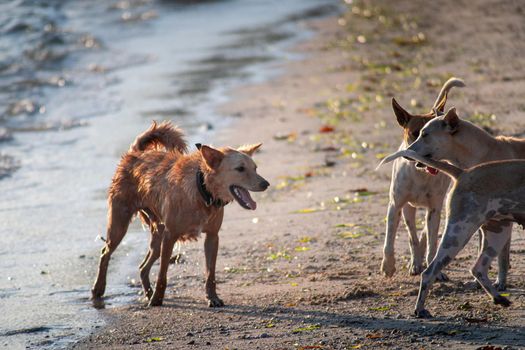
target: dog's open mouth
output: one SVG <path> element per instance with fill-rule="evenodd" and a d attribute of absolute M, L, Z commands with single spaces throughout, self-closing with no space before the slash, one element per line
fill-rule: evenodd
<path fill-rule="evenodd" d="M 257 205 L 255 201 L 251 198 L 249 191 L 239 186 L 233 185 L 230 186 L 230 191 L 236 201 L 244 208 L 250 210 L 255 210 Z"/>
<path fill-rule="evenodd" d="M 424 164 L 420 162 L 416 162 L 416 167 L 422 169 L 424 168 L 426 172 L 432 175 L 437 175 L 439 172 L 440 171 L 436 169 L 431 167 L 427 166 Z"/>
<path fill-rule="evenodd" d="M 434 168 L 430 167 L 427 166 L 425 170 L 430 174 L 433 175 L 437 175 L 439 172 L 440 171 Z"/>

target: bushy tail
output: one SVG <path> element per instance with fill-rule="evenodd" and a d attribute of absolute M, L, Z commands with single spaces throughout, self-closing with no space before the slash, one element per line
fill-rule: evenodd
<path fill-rule="evenodd" d="M 433 108 L 432 106 L 433 111 L 434 109 L 443 110 L 445 105 L 448 94 L 449 91 L 454 87 L 464 87 L 466 86 L 463 80 L 453 77 L 448 80 L 445 83 L 441 89 L 437 98 L 434 103 Z"/>
<path fill-rule="evenodd" d="M 172 125 L 172 122 L 165 121 L 158 124 L 154 121 L 149 129 L 138 136 L 130 147 L 130 152 L 145 151 L 148 149 L 158 149 L 163 146 L 167 151 L 176 150 L 182 153 L 187 153 L 187 145 L 182 130 Z"/>
<path fill-rule="evenodd" d="M 376 170 L 382 165 L 390 162 L 400 157 L 405 157 L 414 160 L 418 161 L 426 165 L 439 170 L 445 173 L 454 179 L 457 179 L 464 171 L 464 170 L 448 163 L 442 161 L 438 161 L 426 158 L 421 156 L 415 152 L 411 150 L 405 149 L 392 154 L 384 158 L 377 167 Z"/>

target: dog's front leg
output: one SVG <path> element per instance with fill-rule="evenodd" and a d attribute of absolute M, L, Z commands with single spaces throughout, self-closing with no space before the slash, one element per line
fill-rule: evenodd
<path fill-rule="evenodd" d="M 401 214 L 401 209 L 402 205 L 397 205 L 392 199 L 389 204 L 387 215 L 387 222 L 386 233 L 383 252 L 383 259 L 381 267 L 381 271 L 388 277 L 390 277 L 396 272 L 395 261 L 394 248 L 396 233 L 398 227 Z"/>
<path fill-rule="evenodd" d="M 220 307 L 224 306 L 224 302 L 217 296 L 216 291 L 216 283 L 215 276 L 217 253 L 218 255 L 219 239 L 218 232 L 206 233 L 204 245 L 206 265 L 206 282 L 205 286 L 206 292 L 206 297 L 208 301 L 208 305 L 211 307 Z"/>
<path fill-rule="evenodd" d="M 427 254 L 426 259 L 427 265 L 428 267 L 430 263 L 435 257 L 438 244 L 438 237 L 440 221 L 441 205 L 442 204 L 434 203 L 434 207 L 432 209 L 428 209 L 426 215 L 426 221 L 427 247 Z M 448 277 L 443 272 L 439 272 L 441 273 L 435 278 L 439 281 L 449 281 Z"/>
<path fill-rule="evenodd" d="M 163 239 L 162 237 L 161 252 L 160 263 L 160 267 L 156 283 L 155 290 L 151 299 L 148 306 L 161 306 L 163 302 L 165 292 L 167 284 L 167 273 L 169 265 L 170 258 L 173 250 L 174 245 L 177 239 L 172 233 L 165 232 Z"/>
<path fill-rule="evenodd" d="M 455 224 L 447 225 L 446 230 L 440 243 L 437 253 L 435 257 L 421 276 L 421 282 L 415 310 L 415 315 L 420 318 L 428 318 L 433 316 L 425 309 L 425 301 L 430 288 L 443 269 L 450 263 L 463 248 L 481 224 L 482 223 L 473 223 L 464 221 L 460 221 L 457 217 L 449 217 L 448 222 L 454 222 Z"/>
<path fill-rule="evenodd" d="M 422 246 L 419 239 L 417 234 L 416 219 L 416 208 L 408 204 L 403 207 L 403 216 L 407 230 L 409 234 L 409 243 L 411 254 L 411 260 L 409 270 L 410 275 L 419 275 L 423 270 L 423 258 L 425 251 L 426 247 Z"/>

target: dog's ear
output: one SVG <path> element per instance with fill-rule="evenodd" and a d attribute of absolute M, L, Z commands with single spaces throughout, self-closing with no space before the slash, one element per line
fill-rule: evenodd
<path fill-rule="evenodd" d="M 412 117 L 412 115 L 402 108 L 395 99 L 396 98 L 392 98 L 392 106 L 394 113 L 396 116 L 398 122 L 401 127 L 406 127 L 406 126 Z"/>
<path fill-rule="evenodd" d="M 448 96 L 448 93 L 445 93 L 441 99 L 436 105 L 433 109 L 433 110 L 437 110 L 439 112 L 443 113 L 444 111 Z"/>
<path fill-rule="evenodd" d="M 257 143 L 259 144 L 244 145 L 238 148 L 237 150 L 250 156 L 252 156 L 262 145 L 262 143 Z"/>
<path fill-rule="evenodd" d="M 203 158 L 206 163 L 211 169 L 215 169 L 219 166 L 225 155 L 220 151 L 216 149 L 206 145 L 201 145 L 200 149 L 199 150 Z"/>
<path fill-rule="evenodd" d="M 449 133 L 453 134 L 457 132 L 459 122 L 459 118 L 456 112 L 456 110 L 453 106 L 453 108 L 449 109 L 443 118 L 444 121 Z"/>

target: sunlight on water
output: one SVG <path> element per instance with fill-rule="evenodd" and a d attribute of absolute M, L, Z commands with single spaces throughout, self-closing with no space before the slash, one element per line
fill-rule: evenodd
<path fill-rule="evenodd" d="M 210 139 L 215 131 L 232 121 L 226 116 L 217 116 L 214 107 L 227 100 L 227 90 L 240 84 L 261 81 L 276 73 L 275 64 L 295 57 L 284 50 L 294 42 L 309 35 L 300 24 L 303 19 L 335 11 L 336 7 L 320 0 L 294 1 L 209 1 L 199 4 L 174 1 L 47 1 L 13 0 L 0 3 L 0 193 L 0 225 L 2 240 L 0 247 L 0 347 L 63 348 L 105 323 L 104 311 L 93 308 L 89 296 L 105 231 L 106 207 L 106 191 L 119 158 L 139 132 L 147 128 L 152 119 L 169 119 L 185 128 L 191 141 Z M 129 303 L 143 303 L 136 269 L 147 248 L 148 234 L 135 222 L 110 263 L 107 291 L 104 307 L 109 308 Z M 180 267 L 202 274 L 200 262 L 193 260 Z M 187 249 L 179 246 L 176 251 L 183 260 Z"/>

